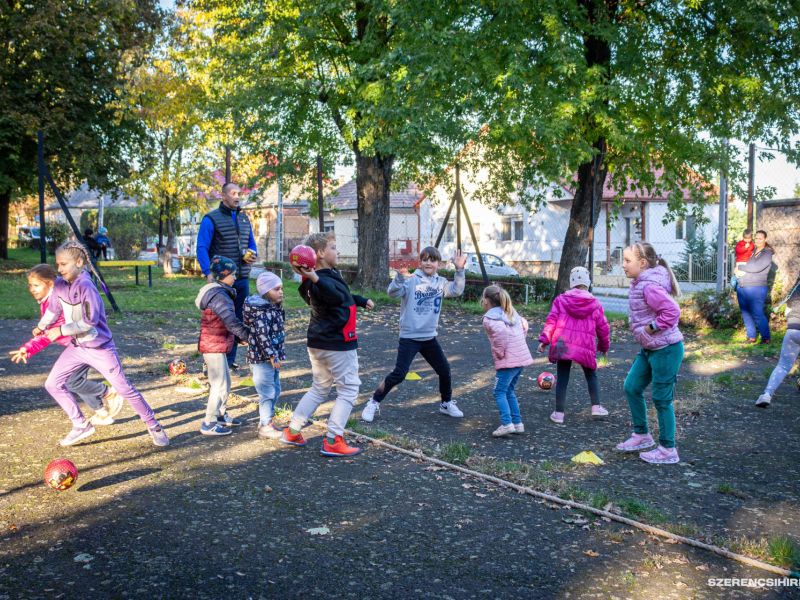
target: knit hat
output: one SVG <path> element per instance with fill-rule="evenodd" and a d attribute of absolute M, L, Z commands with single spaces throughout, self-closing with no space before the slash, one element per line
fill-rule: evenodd
<path fill-rule="evenodd" d="M 591 286 L 591 281 L 589 271 L 584 267 L 579 266 L 571 269 L 569 281 L 570 288 L 574 288 L 579 285 L 585 285 L 587 288 Z"/>
<path fill-rule="evenodd" d="M 236 264 L 231 260 L 223 256 L 216 255 L 211 259 L 210 270 L 216 279 L 222 279 L 231 274 L 236 274 Z"/>
<path fill-rule="evenodd" d="M 269 291 L 282 284 L 280 277 L 271 271 L 264 271 L 258 276 L 256 284 L 257 290 L 259 295 L 262 296 L 266 295 Z"/>

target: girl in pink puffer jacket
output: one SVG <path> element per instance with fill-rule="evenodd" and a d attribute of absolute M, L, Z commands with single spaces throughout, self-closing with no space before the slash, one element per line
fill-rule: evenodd
<path fill-rule="evenodd" d="M 483 320 L 483 324 L 489 338 L 496 371 L 494 394 L 500 416 L 501 424 L 491 435 L 498 437 L 525 432 L 515 391 L 515 387 L 524 367 L 534 363 L 526 339 L 528 322 L 514 310 L 509 294 L 497 285 L 492 285 L 485 288 L 481 300 L 481 305 L 486 312 Z"/>
<path fill-rule="evenodd" d="M 563 424 L 566 395 L 573 360 L 581 365 L 587 382 L 591 404 L 591 413 L 593 418 L 601 418 L 607 416 L 608 412 L 600 403 L 596 356 L 597 350 L 605 355 L 609 351 L 610 337 L 610 329 L 601 304 L 588 290 L 591 282 L 588 270 L 583 267 L 574 267 L 570 274 L 570 290 L 558 296 L 554 301 L 539 339 L 540 343 L 538 349 L 540 353 L 549 345 L 549 361 L 557 365 L 556 384 L 556 409 L 549 417 L 554 423 Z"/>

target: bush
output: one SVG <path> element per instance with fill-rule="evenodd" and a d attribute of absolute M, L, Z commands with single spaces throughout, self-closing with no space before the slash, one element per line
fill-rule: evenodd
<path fill-rule="evenodd" d="M 693 294 L 681 302 L 681 325 L 692 327 L 700 327 L 720 329 L 738 328 L 743 324 L 738 304 L 733 298 L 733 294 L 726 292 L 719 294 L 712 290 L 706 290 Z"/>
<path fill-rule="evenodd" d="M 108 229 L 108 236 L 115 251 L 116 257 L 121 260 L 135 259 L 142 250 L 147 247 L 147 238 L 157 235 L 158 231 L 158 213 L 152 205 L 143 205 L 135 208 L 107 208 L 104 213 L 104 224 Z M 80 221 L 81 232 L 88 228 L 97 231 L 97 210 L 89 210 L 82 213 Z"/>

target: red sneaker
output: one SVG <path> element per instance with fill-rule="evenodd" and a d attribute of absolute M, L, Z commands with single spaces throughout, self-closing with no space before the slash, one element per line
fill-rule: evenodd
<path fill-rule="evenodd" d="M 283 431 L 283 433 L 280 439 L 281 442 L 289 445 L 300 446 L 305 446 L 306 442 L 301 433 L 293 434 L 291 433 L 290 428 L 286 427 Z"/>
<path fill-rule="evenodd" d="M 333 445 L 328 441 L 328 437 L 326 436 L 323 441 L 320 453 L 325 456 L 337 457 L 348 456 L 354 456 L 361 453 L 363 449 L 348 445 L 342 436 L 336 435 Z"/>

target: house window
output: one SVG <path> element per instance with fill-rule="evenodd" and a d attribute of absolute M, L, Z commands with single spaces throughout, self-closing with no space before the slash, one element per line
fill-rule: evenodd
<path fill-rule="evenodd" d="M 453 242 L 455 239 L 455 223 L 451 221 L 447 223 L 445 230 L 443 240 L 445 243 L 449 242 Z"/>
<path fill-rule="evenodd" d="M 354 243 L 358 243 L 358 219 L 354 219 L 353 222 L 353 239 Z"/>
<path fill-rule="evenodd" d="M 515 218 L 503 219 L 500 235 L 501 241 L 520 241 L 524 239 L 524 223 L 521 219 Z"/>
<path fill-rule="evenodd" d="M 696 219 L 692 216 L 690 216 L 685 219 L 681 217 L 676 220 L 675 238 L 679 240 L 694 240 L 696 233 Z"/>
<path fill-rule="evenodd" d="M 324 227 L 324 231 L 325 233 L 334 232 L 335 230 L 334 221 L 325 221 L 323 225 Z"/>

